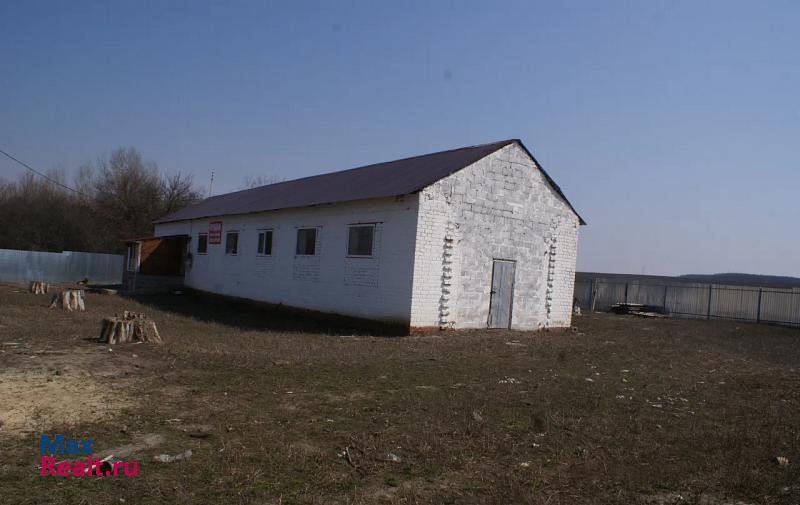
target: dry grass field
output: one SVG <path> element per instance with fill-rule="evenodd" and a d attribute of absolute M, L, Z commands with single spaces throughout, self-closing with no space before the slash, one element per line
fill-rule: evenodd
<path fill-rule="evenodd" d="M 136 300 L 113 295 L 87 294 L 87 312 L 71 313 L 47 308 L 48 296 L 28 294 L 22 286 L 0 286 L 0 498 L 1 504 L 280 504 L 472 504 L 485 503 L 512 504 L 641 503 L 647 504 L 800 503 L 800 330 L 726 322 L 654 320 L 596 314 L 575 318 L 573 330 L 536 333 L 473 331 L 414 337 L 383 336 L 287 313 L 192 295 L 143 297 Z M 140 462 L 139 477 L 39 477 L 39 438 L 42 433 L 94 439 L 94 451 Z M 145 312 L 157 322 L 164 346 L 97 344 L 101 318 L 126 310 Z M 189 448 L 192 457 L 171 463 L 154 462 L 156 454 L 178 454 Z M 775 456 L 787 457 L 789 465 L 775 463 Z"/>

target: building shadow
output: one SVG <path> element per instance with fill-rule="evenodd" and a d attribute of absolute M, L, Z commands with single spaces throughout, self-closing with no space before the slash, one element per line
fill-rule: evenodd
<path fill-rule="evenodd" d="M 392 337 L 408 335 L 409 331 L 407 326 L 298 308 L 212 294 L 185 289 L 182 294 L 162 293 L 143 294 L 137 293 L 129 293 L 121 295 L 140 303 L 167 312 L 189 317 L 206 322 L 211 322 L 251 331 L 293 332 L 332 335 L 350 335 Z"/>

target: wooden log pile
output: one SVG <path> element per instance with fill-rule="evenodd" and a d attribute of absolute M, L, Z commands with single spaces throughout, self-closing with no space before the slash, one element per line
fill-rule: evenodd
<path fill-rule="evenodd" d="M 626 315 L 632 315 L 649 318 L 662 318 L 667 317 L 666 312 L 664 307 L 633 303 L 617 303 L 610 306 L 610 311 L 617 314 Z"/>
<path fill-rule="evenodd" d="M 49 289 L 49 284 L 41 281 L 30 281 L 29 291 L 34 294 L 47 294 Z"/>
<path fill-rule="evenodd" d="M 85 311 L 85 299 L 84 290 L 72 289 L 67 289 L 53 296 L 50 308 L 60 308 L 69 311 Z"/>
<path fill-rule="evenodd" d="M 103 319 L 100 338 L 100 342 L 111 344 L 127 343 L 132 342 L 146 342 L 160 344 L 163 342 L 158 332 L 155 322 L 151 320 L 144 314 L 125 311 L 121 317 L 117 316 Z"/>

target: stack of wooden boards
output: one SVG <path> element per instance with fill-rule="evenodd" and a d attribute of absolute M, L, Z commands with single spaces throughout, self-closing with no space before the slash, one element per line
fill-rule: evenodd
<path fill-rule="evenodd" d="M 629 315 L 633 315 L 641 317 L 660 318 L 667 317 L 664 307 L 659 306 L 631 303 L 618 303 L 611 306 L 610 311 L 617 314 Z"/>

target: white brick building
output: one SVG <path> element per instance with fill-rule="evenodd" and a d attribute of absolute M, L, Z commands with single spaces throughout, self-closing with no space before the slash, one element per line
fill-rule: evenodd
<path fill-rule="evenodd" d="M 185 285 L 203 291 L 328 312 L 375 319 L 416 328 L 448 327 L 465 328 L 506 327 L 528 329 L 570 325 L 579 226 L 584 222 L 520 141 L 511 140 L 400 160 L 217 196 L 161 219 L 156 225 L 155 238 L 130 242 L 126 283 L 143 285 L 152 274 L 178 274 Z M 178 271 L 166 271 L 148 265 L 164 264 L 163 244 L 179 240 L 185 256 Z"/>

